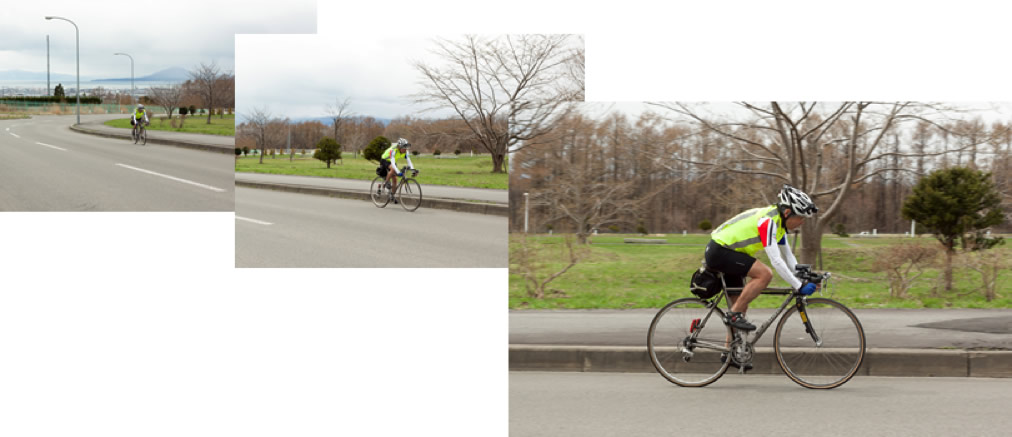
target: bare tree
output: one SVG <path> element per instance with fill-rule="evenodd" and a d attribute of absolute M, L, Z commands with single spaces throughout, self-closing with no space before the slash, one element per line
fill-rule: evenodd
<path fill-rule="evenodd" d="M 566 103 L 576 95 L 582 95 L 582 91 L 574 91 L 583 84 L 572 84 L 569 65 L 577 60 L 569 50 L 571 35 L 537 35 L 531 34 L 485 38 L 469 35 L 458 41 L 443 39 L 436 40 L 436 53 L 443 61 L 443 65 L 433 65 L 417 62 L 413 64 L 423 76 L 422 91 L 415 96 L 418 102 L 432 105 L 429 109 L 450 108 L 464 121 L 484 148 L 492 155 L 493 173 L 503 173 L 506 152 L 527 142 L 533 142 L 550 130 L 552 125 L 565 113 Z"/>
<path fill-rule="evenodd" d="M 581 244 L 585 244 L 590 233 L 595 229 L 618 224 L 628 225 L 638 223 L 649 202 L 669 187 L 665 182 L 653 186 L 648 177 L 658 171 L 650 160 L 636 151 L 643 144 L 638 141 L 617 141 L 609 133 L 622 134 L 615 129 L 624 122 L 624 118 L 614 117 L 598 122 L 575 113 L 559 123 L 551 137 L 556 139 L 540 147 L 524 148 L 520 162 L 526 168 L 520 172 L 523 178 L 536 177 L 542 182 L 530 188 L 530 204 L 540 211 L 543 222 L 562 222 L 571 224 Z M 528 169 L 540 164 L 542 173 L 527 173 Z"/>
<path fill-rule="evenodd" d="M 268 107 L 254 107 L 251 112 L 245 115 L 245 120 L 243 132 L 253 138 L 256 146 L 260 151 L 260 164 L 263 164 L 263 156 L 269 141 L 268 134 L 268 128 L 274 119 Z"/>
<path fill-rule="evenodd" d="M 170 121 L 172 118 L 172 112 L 181 105 L 184 98 L 184 93 L 182 88 L 178 83 L 167 87 L 155 87 L 151 88 L 150 98 L 156 102 L 156 104 L 165 108 Z"/>
<path fill-rule="evenodd" d="M 989 140 L 985 137 L 962 141 L 959 148 L 930 153 L 888 151 L 885 139 L 906 123 L 925 122 L 947 132 L 950 137 L 960 137 L 959 133 L 942 125 L 946 112 L 956 111 L 936 104 L 861 102 L 845 102 L 837 104 L 801 103 L 782 104 L 778 102 L 761 105 L 742 102 L 739 109 L 749 115 L 715 117 L 703 115 L 702 109 L 681 103 L 653 103 L 684 117 L 701 131 L 714 133 L 722 146 L 738 153 L 715 159 L 676 158 L 707 169 L 712 172 L 744 174 L 767 177 L 770 182 L 791 184 L 804 190 L 814 197 L 821 209 L 815 220 L 807 220 L 803 227 L 801 261 L 812 264 L 821 250 L 821 236 L 829 223 L 842 209 L 850 192 L 872 178 L 893 171 L 914 171 L 904 166 L 898 169 L 890 165 L 888 158 L 895 156 L 903 158 L 942 154 L 969 149 Z M 766 191 L 772 191 L 780 187 L 776 184 Z"/>
<path fill-rule="evenodd" d="M 223 119 L 227 108 L 228 109 L 234 108 L 235 102 L 235 75 L 230 73 L 225 74 L 221 75 L 218 81 L 220 90 L 218 102 L 220 113 L 220 119 Z"/>
<path fill-rule="evenodd" d="M 574 266 L 583 258 L 587 256 L 589 248 L 574 247 L 572 236 L 567 234 L 563 238 L 568 256 L 568 263 L 559 270 L 548 270 L 549 262 L 537 258 L 537 252 L 525 234 L 513 239 L 509 245 L 510 251 L 510 271 L 522 275 L 524 279 L 524 284 L 529 298 L 542 299 L 546 297 L 546 288 L 548 284 L 564 274 Z M 551 261 L 557 261 L 553 257 Z M 562 293 L 557 293 L 551 293 L 557 295 Z"/>
<path fill-rule="evenodd" d="M 569 80 L 573 83 L 573 87 L 560 89 L 563 93 L 567 92 L 571 93 L 570 99 L 576 101 L 585 101 L 585 46 L 582 35 L 577 37 L 578 43 L 576 47 L 572 49 L 570 54 L 571 58 L 567 63 Z"/>
<path fill-rule="evenodd" d="M 190 73 L 193 85 L 192 90 L 201 99 L 202 105 L 208 109 L 208 113 L 207 124 L 211 124 L 212 109 L 224 99 L 222 95 L 225 91 L 221 78 L 229 76 L 228 74 L 222 74 L 216 63 L 212 61 L 209 65 L 202 63 Z"/>
<path fill-rule="evenodd" d="M 328 113 L 333 124 L 334 134 L 334 139 L 340 144 L 342 144 L 342 139 L 340 136 L 340 130 L 344 122 L 350 117 L 355 115 L 349 111 L 350 102 L 350 98 L 346 98 L 342 101 L 338 98 L 334 105 L 328 105 L 326 111 Z"/>

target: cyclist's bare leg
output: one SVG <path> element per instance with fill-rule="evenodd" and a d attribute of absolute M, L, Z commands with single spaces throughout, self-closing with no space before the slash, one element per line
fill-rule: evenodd
<path fill-rule="evenodd" d="M 731 311 L 743 313 L 747 311 L 749 303 L 757 297 L 763 289 L 767 287 L 772 279 L 772 270 L 757 259 L 750 269 L 747 275 L 751 280 L 748 281 L 738 297 L 732 301 Z"/>
<path fill-rule="evenodd" d="M 388 173 L 388 181 L 391 181 L 391 193 L 395 193 L 397 188 L 397 177 L 392 165 L 391 163 Z"/>

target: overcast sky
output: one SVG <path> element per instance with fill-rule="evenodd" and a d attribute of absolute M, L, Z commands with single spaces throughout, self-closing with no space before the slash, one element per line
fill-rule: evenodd
<path fill-rule="evenodd" d="M 75 74 L 75 27 L 65 21 L 44 19 L 46 15 L 60 16 L 74 21 L 80 29 L 81 59 L 80 75 L 84 78 L 124 78 L 130 76 L 130 60 L 123 56 L 113 56 L 117 52 L 129 53 L 135 60 L 135 77 L 142 77 L 173 66 L 190 70 L 198 64 L 214 61 L 226 71 L 234 71 L 234 33 L 316 33 L 316 0 L 286 0 L 280 8 L 278 2 L 227 0 L 200 1 L 190 0 L 152 1 L 15 0 L 4 1 L 0 15 L 0 70 L 46 71 L 46 34 L 50 35 L 52 73 Z"/>
<path fill-rule="evenodd" d="M 237 82 L 236 103 L 240 116 L 254 107 L 268 107 L 275 116 L 295 118 L 319 117 L 326 115 L 326 106 L 335 104 L 338 99 L 350 98 L 349 110 L 356 114 L 384 118 L 393 118 L 406 115 L 432 117 L 451 116 L 448 110 L 419 113 L 425 106 L 415 105 L 410 95 L 418 92 L 421 76 L 412 66 L 412 61 L 434 62 L 438 59 L 430 52 L 433 36 L 410 36 L 388 35 L 384 32 L 374 32 L 371 37 L 358 32 L 352 36 L 338 34 L 316 35 L 236 35 Z"/>

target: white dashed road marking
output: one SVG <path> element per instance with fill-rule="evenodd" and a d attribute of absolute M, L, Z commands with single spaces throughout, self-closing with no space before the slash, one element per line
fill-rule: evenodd
<path fill-rule="evenodd" d="M 63 151 L 67 151 L 67 149 L 65 149 L 55 146 L 39 142 L 34 143 L 40 145 L 47 147 Z"/>
<path fill-rule="evenodd" d="M 251 219 L 238 216 L 235 216 L 236 219 L 263 225 L 272 225 L 273 223 L 266 222 L 258 220 Z"/>
<path fill-rule="evenodd" d="M 213 191 L 218 192 L 223 192 L 227 190 L 203 184 L 167 175 L 131 166 L 119 163 L 115 165 L 129 169 L 149 174 L 184 183 L 196 186 Z"/>

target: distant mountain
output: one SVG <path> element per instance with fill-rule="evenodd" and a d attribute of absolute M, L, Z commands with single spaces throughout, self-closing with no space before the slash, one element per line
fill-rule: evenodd
<path fill-rule="evenodd" d="M 189 71 L 179 67 L 172 67 L 149 75 L 134 78 L 135 82 L 153 81 L 158 82 L 182 82 L 190 79 Z M 129 77 L 124 78 L 102 79 L 94 80 L 94 82 L 117 82 L 130 81 Z"/>
<path fill-rule="evenodd" d="M 0 80 L 7 81 L 46 81 L 46 72 L 38 72 L 19 70 L 7 70 L 5 71 L 0 71 Z M 76 80 L 77 75 L 54 73 L 50 74 L 50 81 L 61 81 Z M 82 77 L 82 80 L 87 80 L 87 78 Z"/>

